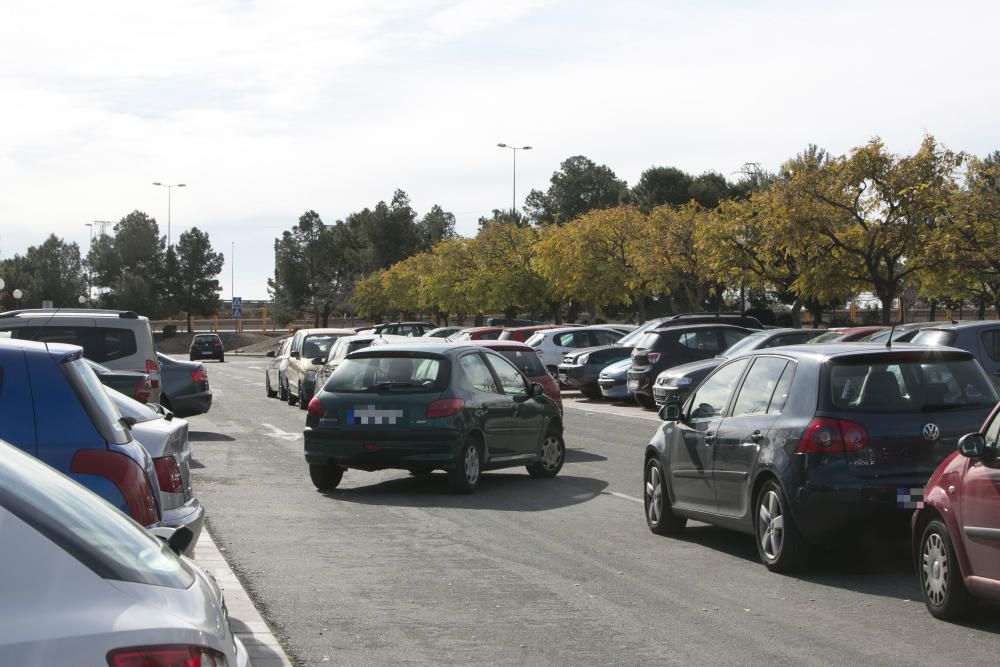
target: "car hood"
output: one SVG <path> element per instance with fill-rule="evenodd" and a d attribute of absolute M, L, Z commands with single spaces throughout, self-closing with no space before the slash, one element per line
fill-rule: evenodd
<path fill-rule="evenodd" d="M 610 360 L 630 355 L 632 346 L 625 347 L 617 345 L 604 345 L 585 348 L 576 349 L 563 355 L 565 360 L 575 359 L 585 354 L 591 355 L 587 363 L 599 362 L 605 359 Z"/>
<path fill-rule="evenodd" d="M 600 378 L 620 379 L 624 379 L 631 364 L 631 357 L 626 357 L 625 359 L 612 363 L 603 369 L 600 374 Z"/>
<path fill-rule="evenodd" d="M 691 362 L 672 367 L 662 371 L 661 376 L 668 377 L 681 377 L 693 374 L 706 374 L 726 361 L 726 359 L 715 357 L 713 358 Z"/>

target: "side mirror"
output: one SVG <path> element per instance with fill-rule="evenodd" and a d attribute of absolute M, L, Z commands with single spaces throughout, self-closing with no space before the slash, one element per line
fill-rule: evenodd
<path fill-rule="evenodd" d="M 661 408 L 659 412 L 660 418 L 665 421 L 679 421 L 681 418 L 681 410 L 682 400 L 680 394 L 670 394 L 667 398 L 665 403 Z"/>
<path fill-rule="evenodd" d="M 984 436 L 980 433 L 970 433 L 961 437 L 958 442 L 958 449 L 961 454 L 969 458 L 981 458 L 986 450 L 986 442 Z"/>
<path fill-rule="evenodd" d="M 272 358 L 276 356 L 276 354 L 274 350 L 270 350 L 272 351 L 268 351 L 265 356 L 268 357 Z"/>
<path fill-rule="evenodd" d="M 130 416 L 121 416 L 121 421 L 124 425 L 130 429 L 134 427 L 137 421 L 134 417 Z"/>
<path fill-rule="evenodd" d="M 327 359 L 323 356 L 318 356 L 311 359 L 311 363 L 314 365 L 323 365 Z"/>
<path fill-rule="evenodd" d="M 536 382 L 531 382 L 529 389 L 529 397 L 536 397 L 540 396 L 544 394 L 544 388 L 541 384 Z"/>
<path fill-rule="evenodd" d="M 292 358 L 299 359 L 300 357 L 300 352 L 296 351 L 292 351 L 289 356 Z"/>

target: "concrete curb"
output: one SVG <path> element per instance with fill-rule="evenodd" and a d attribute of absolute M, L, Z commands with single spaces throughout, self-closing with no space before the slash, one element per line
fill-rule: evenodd
<path fill-rule="evenodd" d="M 203 529 L 194 551 L 194 560 L 214 576 L 219 586 L 223 591 L 233 631 L 246 647 L 252 667 L 293 667 L 291 662 L 265 622 L 260 615 L 243 587 L 223 556 L 206 528 Z"/>

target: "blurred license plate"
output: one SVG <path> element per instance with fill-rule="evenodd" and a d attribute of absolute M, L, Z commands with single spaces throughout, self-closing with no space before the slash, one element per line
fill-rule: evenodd
<path fill-rule="evenodd" d="M 568 382 L 568 376 L 566 372 L 565 371 L 561 371 L 560 373 L 559 371 L 559 379 L 564 382 Z"/>
<path fill-rule="evenodd" d="M 627 386 L 628 390 L 633 391 L 639 388 L 639 381 L 636 379 L 628 379 Z"/>

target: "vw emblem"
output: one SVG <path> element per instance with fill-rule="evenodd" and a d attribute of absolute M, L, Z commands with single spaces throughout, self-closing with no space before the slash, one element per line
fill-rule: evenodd
<path fill-rule="evenodd" d="M 935 423 L 926 423 L 922 429 L 922 434 L 925 440 L 933 442 L 939 439 L 940 435 L 940 429 Z"/>

